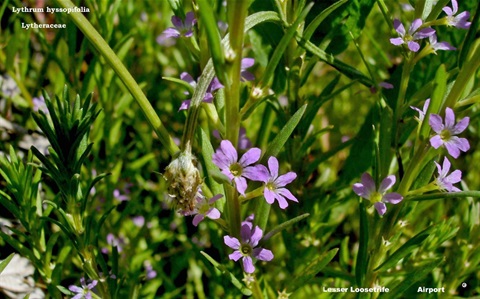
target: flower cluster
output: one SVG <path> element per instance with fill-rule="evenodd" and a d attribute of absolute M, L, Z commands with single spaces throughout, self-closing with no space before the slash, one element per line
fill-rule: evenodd
<path fill-rule="evenodd" d="M 390 43 L 396 46 L 406 44 L 411 52 L 418 52 L 420 48 L 419 41 L 428 37 L 430 45 L 429 48 L 431 53 L 436 53 L 437 50 L 455 50 L 457 49 L 447 42 L 437 42 L 436 31 L 423 23 L 422 19 L 415 19 L 410 26 L 408 31 L 406 31 L 404 26 L 399 19 L 394 19 L 394 30 L 401 36 L 399 37 L 390 39 Z M 446 17 L 433 23 L 438 24 L 445 25 L 463 29 L 468 29 L 472 23 L 468 21 L 470 14 L 467 10 L 458 14 L 458 4 L 456 0 L 451 0 L 452 7 L 445 6 L 443 10 L 447 15 Z"/>
<path fill-rule="evenodd" d="M 268 162 L 268 168 L 260 164 L 252 165 L 260 160 L 261 150 L 258 148 L 250 148 L 239 160 L 237 151 L 229 140 L 223 140 L 213 156 L 212 160 L 229 179 L 234 182 L 237 190 L 243 196 L 247 188 L 247 179 L 264 183 L 264 187 L 263 193 L 266 200 L 270 205 L 276 200 L 278 201 L 280 208 L 285 209 L 288 205 L 286 199 L 296 202 L 299 202 L 289 190 L 284 187 L 295 179 L 297 175 L 293 171 L 279 176 L 279 164 L 276 157 L 269 157 Z"/>

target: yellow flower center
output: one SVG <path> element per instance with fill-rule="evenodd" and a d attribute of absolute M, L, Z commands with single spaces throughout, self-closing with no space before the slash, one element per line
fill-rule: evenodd
<path fill-rule="evenodd" d="M 243 168 L 242 167 L 239 163 L 235 163 L 230 166 L 230 171 L 233 175 L 233 176 L 237 177 L 241 176 Z"/>
<path fill-rule="evenodd" d="M 450 140 L 451 136 L 452 136 L 450 130 L 446 129 L 445 129 L 441 131 L 440 136 L 442 140 L 446 141 Z"/>
<path fill-rule="evenodd" d="M 370 201 L 373 203 L 381 202 L 382 201 L 382 197 L 383 197 L 381 193 L 375 191 L 375 192 L 372 193 L 370 197 Z"/>

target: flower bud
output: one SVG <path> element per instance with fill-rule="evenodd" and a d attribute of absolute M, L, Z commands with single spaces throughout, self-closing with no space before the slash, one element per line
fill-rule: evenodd
<path fill-rule="evenodd" d="M 196 196 L 202 182 L 198 168 L 196 166 L 196 159 L 194 155 L 192 155 L 191 151 L 187 149 L 179 154 L 180 155 L 176 158 L 166 167 L 164 176 L 169 185 L 168 190 L 168 194 L 172 199 L 174 206 L 184 213 L 193 212 L 196 202 Z"/>

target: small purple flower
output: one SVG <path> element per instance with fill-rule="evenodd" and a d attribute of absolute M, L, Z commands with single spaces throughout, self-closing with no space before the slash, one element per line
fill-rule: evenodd
<path fill-rule="evenodd" d="M 443 8 L 443 10 L 447 15 L 447 22 L 449 26 L 453 26 L 457 28 L 466 29 L 467 29 L 471 26 L 471 22 L 468 22 L 469 16 L 470 18 L 470 13 L 467 11 L 462 12 L 455 16 L 455 15 L 458 11 L 458 4 L 456 0 L 452 0 L 451 2 L 452 4 L 452 8 L 451 8 L 447 6 Z"/>
<path fill-rule="evenodd" d="M 44 97 L 42 96 L 38 96 L 40 97 L 34 97 L 32 100 L 33 106 L 33 110 L 36 112 L 41 111 L 45 113 L 45 114 L 49 114 L 48 108 L 47 108 Z"/>
<path fill-rule="evenodd" d="M 247 81 L 251 81 L 255 80 L 255 78 L 253 74 L 246 70 L 248 68 L 252 67 L 254 64 L 255 60 L 252 58 L 243 58 L 241 62 L 241 80 L 242 82 Z"/>
<path fill-rule="evenodd" d="M 224 243 L 229 247 L 235 250 L 232 254 L 229 255 L 229 259 L 232 260 L 237 261 L 242 257 L 242 264 L 244 272 L 248 273 L 252 273 L 256 270 L 253 264 L 253 258 L 264 261 L 271 261 L 274 257 L 273 253 L 270 250 L 262 248 L 255 248 L 263 236 L 263 232 L 258 225 L 254 229 L 252 223 L 248 221 L 243 221 L 241 228 L 241 241 L 234 237 L 228 236 L 224 236 Z"/>
<path fill-rule="evenodd" d="M 372 94 L 376 94 L 378 90 L 378 88 L 389 89 L 393 89 L 394 87 L 394 85 L 390 83 L 386 82 L 381 82 L 376 86 L 372 86 L 370 87 L 370 91 Z"/>
<path fill-rule="evenodd" d="M 132 217 L 132 222 L 133 222 L 135 226 L 139 227 L 143 227 L 145 223 L 145 219 L 144 216 L 143 216 L 139 215 L 141 216 L 136 216 Z"/>
<path fill-rule="evenodd" d="M 437 42 L 437 38 L 436 34 L 434 34 L 429 37 L 429 41 L 430 45 L 436 54 L 437 49 L 438 50 L 455 50 L 457 49 L 447 42 Z"/>
<path fill-rule="evenodd" d="M 295 172 L 289 172 L 280 176 L 279 176 L 278 172 L 279 168 L 279 164 L 277 158 L 272 156 L 268 160 L 268 169 L 262 165 L 258 165 L 258 180 L 265 183 L 264 194 L 267 203 L 272 204 L 274 203 L 275 199 L 277 200 L 281 209 L 285 209 L 288 205 L 287 199 L 292 200 L 290 201 L 298 202 L 297 198 L 291 193 L 288 189 L 284 188 L 287 184 L 291 183 L 297 176 Z"/>
<path fill-rule="evenodd" d="M 197 21 L 193 12 L 187 12 L 186 17 L 184 23 L 179 17 L 175 16 L 171 17 L 171 21 L 174 26 L 174 27 L 167 28 L 162 34 L 167 38 L 178 38 L 182 36 L 187 37 L 191 37 L 193 34 L 193 27 L 196 23 Z"/>
<path fill-rule="evenodd" d="M 213 206 L 216 201 L 220 199 L 224 195 L 218 194 L 214 196 L 208 200 L 200 193 L 197 197 L 197 202 L 195 206 L 193 211 L 187 213 L 183 213 L 185 217 L 188 215 L 190 216 L 195 215 L 193 219 L 193 225 L 196 226 L 203 220 L 207 217 L 213 220 L 219 219 L 221 215 L 220 211 Z"/>
<path fill-rule="evenodd" d="M 129 199 L 128 192 L 125 193 L 127 194 L 122 194 L 120 190 L 119 189 L 115 189 L 113 192 L 113 197 L 119 201 L 121 202 L 130 200 Z M 124 190 L 127 191 L 129 190 Z"/>
<path fill-rule="evenodd" d="M 370 200 L 373 204 L 380 216 L 384 215 L 387 209 L 385 203 L 397 204 L 403 200 L 403 196 L 400 194 L 395 192 L 389 193 L 385 192 L 394 185 L 396 181 L 396 177 L 392 175 L 387 176 L 381 183 L 379 188 L 377 191 L 375 183 L 372 177 L 368 173 L 364 173 L 361 178 L 361 183 L 355 183 L 353 186 L 353 190 L 355 193 L 363 198 Z"/>
<path fill-rule="evenodd" d="M 153 279 L 157 276 L 157 272 L 154 270 L 150 262 L 145 260 L 144 265 L 146 272 L 146 280 L 150 280 Z"/>
<path fill-rule="evenodd" d="M 428 109 L 430 102 L 430 98 L 428 98 L 425 102 L 422 110 L 419 109 L 419 108 L 412 106 L 410 106 L 410 108 L 418 112 L 419 112 L 419 114 L 418 118 L 419 122 L 421 122 L 423 121 Z"/>
<path fill-rule="evenodd" d="M 219 89 L 224 87 L 219 81 L 216 77 L 214 77 L 209 86 L 204 97 L 203 102 L 207 103 L 211 103 L 213 99 L 213 92 Z M 193 78 L 192 76 L 185 72 L 183 72 L 180 76 L 180 78 L 184 81 L 188 83 L 195 89 L 197 85 L 197 83 Z M 183 101 L 179 109 L 179 111 L 188 109 L 190 107 L 191 99 L 190 99 Z M 188 95 L 188 92 L 184 93 Z"/>
<path fill-rule="evenodd" d="M 460 138 L 456 136 L 465 130 L 469 123 L 469 117 L 465 117 L 455 124 L 455 116 L 454 111 L 447 106 L 445 114 L 445 124 L 444 124 L 441 116 L 436 114 L 430 114 L 429 123 L 432 129 L 437 135 L 433 136 L 430 140 L 431 145 L 436 149 L 443 145 L 445 146 L 449 154 L 455 159 L 459 157 L 460 151 L 465 152 L 469 150 L 470 146 L 468 140 L 465 138 Z"/>
<path fill-rule="evenodd" d="M 120 252 L 124 251 L 123 250 L 123 248 L 126 244 L 125 239 L 122 237 L 116 237 L 111 233 L 109 233 L 106 238 L 108 244 L 112 247 L 117 247 L 117 251 Z M 107 254 L 109 253 L 109 248 L 105 247 L 101 249 L 102 253 Z"/>
<path fill-rule="evenodd" d="M 462 190 L 452 185 L 461 181 L 462 173 L 460 170 L 454 170 L 451 174 L 447 175 L 450 169 L 451 165 L 450 161 L 445 157 L 443 163 L 443 167 L 436 162 L 435 162 L 439 175 L 436 179 L 435 183 L 439 188 L 441 190 L 445 190 L 449 192 L 458 192 Z"/>
<path fill-rule="evenodd" d="M 247 183 L 246 179 L 258 180 L 258 166 L 249 166 L 260 159 L 261 151 L 259 148 L 252 148 L 249 150 L 238 160 L 238 153 L 229 140 L 223 140 L 220 145 L 220 146 L 213 155 L 212 161 L 221 169 L 222 173 L 226 175 L 229 179 L 234 181 L 238 192 L 244 196 L 247 188 Z"/>
<path fill-rule="evenodd" d="M 394 19 L 394 27 L 398 34 L 399 33 L 400 37 L 396 38 L 391 38 L 390 41 L 394 46 L 399 46 L 403 44 L 407 44 L 409 49 L 413 52 L 417 52 L 420 48 L 420 45 L 415 41 L 426 38 L 434 34 L 435 34 L 435 30 L 431 28 L 426 28 L 418 30 L 423 23 L 421 19 L 415 19 L 412 23 L 407 33 L 402 23 L 398 19 Z"/>
<path fill-rule="evenodd" d="M 70 285 L 68 289 L 72 292 L 77 294 L 71 299 L 79 299 L 83 298 L 88 299 L 92 299 L 92 292 L 91 290 L 96 286 L 98 282 L 97 280 L 93 280 L 92 282 L 87 285 L 85 281 L 85 278 L 82 277 L 80 280 L 81 284 L 81 287 L 79 287 L 74 285 Z"/>

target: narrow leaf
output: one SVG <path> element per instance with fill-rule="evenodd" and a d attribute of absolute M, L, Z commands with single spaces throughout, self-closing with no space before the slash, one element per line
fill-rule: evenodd
<path fill-rule="evenodd" d="M 239 289 L 242 293 L 243 294 L 247 296 L 251 296 L 252 292 L 246 287 L 230 272 L 222 265 L 206 253 L 202 251 L 199 252 L 217 269 L 231 281 L 233 285 Z"/>
<path fill-rule="evenodd" d="M 397 265 L 398 261 L 405 257 L 415 249 L 419 247 L 422 242 L 430 235 L 432 231 L 435 226 L 431 226 L 426 229 L 422 231 L 409 240 L 396 251 L 388 257 L 386 261 L 376 268 L 375 271 L 385 271 Z"/>

